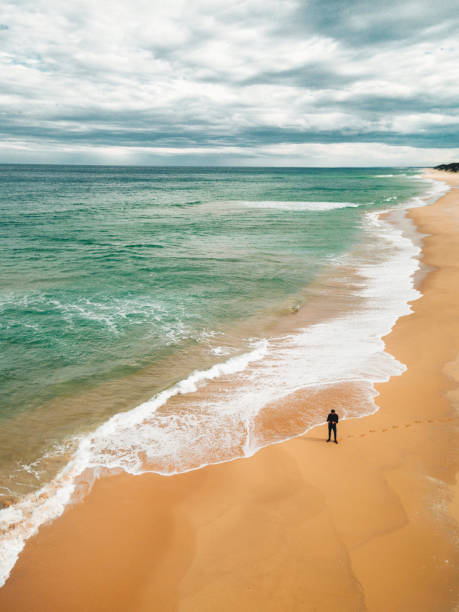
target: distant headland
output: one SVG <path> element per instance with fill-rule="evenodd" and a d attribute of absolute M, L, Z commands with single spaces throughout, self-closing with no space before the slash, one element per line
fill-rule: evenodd
<path fill-rule="evenodd" d="M 456 163 L 445 164 L 439 165 L 434 167 L 435 170 L 439 170 L 451 172 L 459 172 L 459 162 L 454 162 Z"/>

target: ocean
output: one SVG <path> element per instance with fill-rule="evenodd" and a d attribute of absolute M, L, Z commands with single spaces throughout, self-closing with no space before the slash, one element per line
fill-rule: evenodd
<path fill-rule="evenodd" d="M 0 344 L 0 534 L 0 583 L 6 579 L 26 541 L 43 523 L 58 517 L 71 500 L 84 495 L 96 477 L 117 469 L 136 475 L 148 471 L 168 475 L 251 455 L 264 446 L 295 437 L 322 423 L 331 406 L 344 418 L 361 417 L 376 411 L 374 385 L 404 371 L 404 365 L 384 351 L 384 337 L 420 294 L 416 286 L 421 238 L 405 215 L 406 208 L 427 204 L 440 195 L 443 185 L 421 178 L 418 168 L 368 168 L 362 169 L 141 167 L 0 165 Z"/>

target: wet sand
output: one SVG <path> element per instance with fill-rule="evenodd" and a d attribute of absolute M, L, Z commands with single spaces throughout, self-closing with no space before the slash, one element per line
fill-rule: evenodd
<path fill-rule="evenodd" d="M 456 475 L 459 469 L 458 437 L 459 377 L 459 177 L 440 173 L 454 188 L 432 206 L 412 210 L 409 214 L 426 237 L 423 245 L 424 262 L 433 269 L 421 283 L 422 298 L 412 304 L 414 313 L 400 319 L 386 340 L 387 350 L 409 367 L 404 374 L 378 386 L 380 411 L 372 416 L 339 423 L 339 445 L 325 443 L 325 427 L 317 428 L 300 438 L 266 448 L 249 459 L 239 460 L 172 477 L 119 475 L 100 479 L 82 503 L 75 504 L 28 543 L 4 588 L 0 589 L 0 609 L 7 611 L 212 611 L 315 611 L 447 612 L 459 604 L 459 490 Z"/>

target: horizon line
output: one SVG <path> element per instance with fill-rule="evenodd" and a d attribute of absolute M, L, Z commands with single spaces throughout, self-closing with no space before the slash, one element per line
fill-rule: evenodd
<path fill-rule="evenodd" d="M 356 169 L 389 168 L 404 168 L 427 169 L 435 168 L 434 166 L 402 164 L 396 165 L 374 165 L 362 166 L 358 165 L 354 166 L 346 165 L 318 166 L 306 166 L 302 165 L 294 166 L 258 165 L 235 165 L 231 164 L 227 165 L 176 164 L 108 164 L 86 163 L 67 163 L 45 162 L 0 162 L 0 166 L 34 166 L 83 167 L 95 167 L 144 168 L 203 168 L 222 169 L 226 168 L 251 169 L 266 169 L 270 168 L 281 169 L 329 169 L 333 168 L 340 169 Z"/>

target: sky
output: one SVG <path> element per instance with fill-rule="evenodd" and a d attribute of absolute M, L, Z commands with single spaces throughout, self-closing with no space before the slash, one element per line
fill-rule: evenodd
<path fill-rule="evenodd" d="M 149 0 L 22 0 L 2 1 L 0 15 L 0 163 L 83 163 L 94 164 L 297 166 L 422 166 L 459 161 L 459 38 L 459 7 L 456 0 L 381 0 L 379 4 L 365 0 Z"/>

